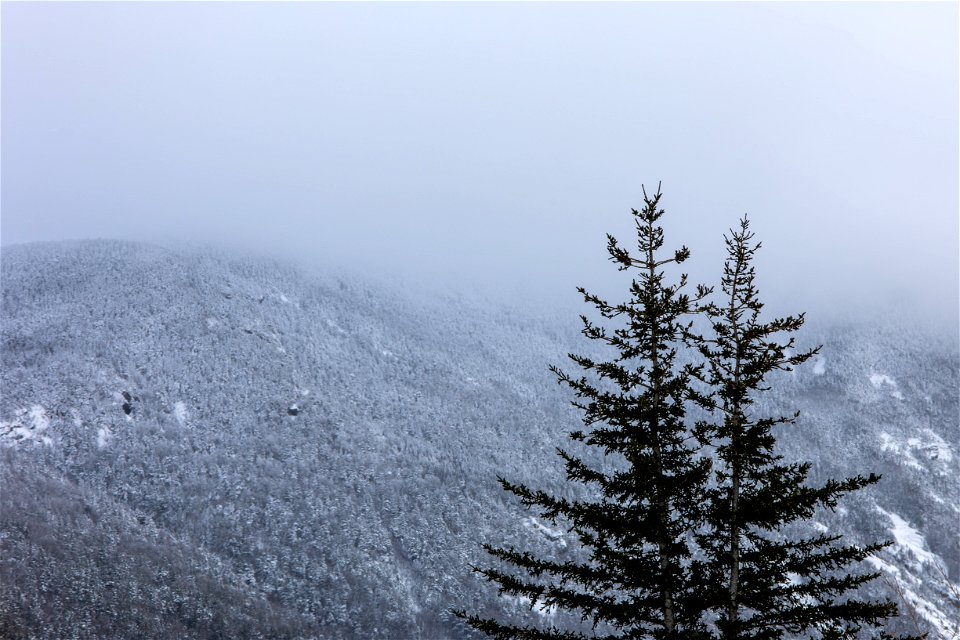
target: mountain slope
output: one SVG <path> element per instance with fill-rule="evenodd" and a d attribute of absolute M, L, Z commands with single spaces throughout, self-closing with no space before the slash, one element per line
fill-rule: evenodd
<path fill-rule="evenodd" d="M 520 510 L 494 482 L 497 474 L 562 493 L 577 490 L 564 484 L 554 448 L 579 421 L 546 367 L 564 361 L 567 350 L 586 350 L 574 318 L 496 308 L 370 284 L 356 278 L 309 274 L 278 263 L 108 241 L 13 246 L 2 251 L 0 440 L 3 444 L 0 526 L 0 634 L 12 637 L 462 637 L 468 634 L 446 613 L 452 607 L 501 609 L 504 615 L 524 615 L 524 604 L 500 599 L 468 572 L 471 563 L 484 562 L 478 542 L 512 544 L 562 555 L 576 552 L 562 534 Z M 819 525 L 869 539 L 895 537 L 898 544 L 874 561 L 913 605 L 918 624 L 946 630 L 959 619 L 941 570 L 956 583 L 960 565 L 958 542 L 958 363 L 956 339 L 914 335 L 896 326 L 812 328 L 805 339 L 825 343 L 824 359 L 778 380 L 766 403 L 805 412 L 801 422 L 781 439 L 787 457 L 816 459 L 815 474 L 825 477 L 875 470 L 884 473 L 882 487 L 819 519 Z"/>

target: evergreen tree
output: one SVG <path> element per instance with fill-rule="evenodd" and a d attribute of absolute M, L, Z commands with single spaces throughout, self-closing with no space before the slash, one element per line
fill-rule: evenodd
<path fill-rule="evenodd" d="M 701 423 L 697 428 L 703 444 L 717 447 L 714 469 L 716 485 L 709 493 L 706 530 L 698 534 L 698 543 L 706 555 L 705 573 L 711 605 L 717 617 L 717 629 L 720 639 L 778 639 L 789 633 L 818 633 L 826 637 L 851 637 L 860 629 L 874 629 L 897 611 L 893 602 L 864 602 L 851 594 L 879 574 L 850 572 L 854 565 L 885 546 L 881 543 L 862 546 L 840 544 L 840 536 L 823 534 L 803 537 L 784 532 L 788 526 L 811 518 L 818 508 L 834 508 L 842 496 L 878 482 L 878 475 L 857 476 L 811 488 L 806 482 L 810 463 L 786 463 L 774 451 L 775 440 L 772 431 L 777 425 L 792 424 L 799 415 L 771 417 L 760 415 L 753 408 L 758 395 L 767 389 L 769 374 L 801 365 L 820 349 L 794 353 L 794 333 L 804 324 L 803 314 L 762 322 L 760 316 L 763 305 L 759 300 L 752 261 L 761 244 L 755 243 L 745 216 L 738 230 L 725 237 L 728 255 L 722 276 L 722 302 L 702 307 L 713 331 L 710 339 L 694 338 L 707 365 L 696 372 L 712 388 L 711 401 L 719 417 L 715 424 Z"/>
<path fill-rule="evenodd" d="M 514 548 L 484 547 L 501 562 L 498 567 L 474 569 L 499 587 L 500 594 L 529 599 L 531 606 L 554 607 L 575 613 L 592 626 L 591 637 L 664 638 L 703 638 L 702 595 L 697 592 L 690 533 L 701 524 L 703 499 L 710 474 L 710 462 L 696 455 L 699 446 L 684 423 L 695 369 L 676 360 L 690 322 L 684 317 L 709 292 L 700 287 L 692 298 L 683 292 L 686 275 L 673 284 L 666 283 L 664 266 L 683 263 L 690 255 L 685 246 L 666 258 L 661 255 L 664 243 L 660 189 L 651 197 L 644 191 L 644 209 L 633 210 L 638 240 L 638 253 L 629 253 L 608 235 L 609 258 L 622 270 L 635 270 L 628 302 L 612 304 L 580 288 L 581 293 L 607 321 L 620 321 L 612 330 L 581 316 L 584 336 L 613 348 L 617 355 L 603 362 L 571 353 L 570 357 L 585 373 L 575 377 L 553 367 L 559 382 L 572 388 L 587 429 L 569 434 L 575 442 L 602 450 L 610 464 L 601 469 L 560 448 L 568 481 L 586 484 L 592 491 L 592 499 L 571 500 L 500 479 L 501 485 L 548 521 L 565 527 L 578 538 L 584 552 L 582 561 L 554 562 Z M 495 638 L 574 639 L 587 637 L 579 631 L 512 625 L 459 611 L 470 625 Z"/>

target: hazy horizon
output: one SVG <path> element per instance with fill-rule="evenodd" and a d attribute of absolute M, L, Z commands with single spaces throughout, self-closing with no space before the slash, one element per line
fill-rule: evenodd
<path fill-rule="evenodd" d="M 168 243 L 212 244 L 523 298 L 575 299 L 574 286 L 583 285 L 614 295 L 621 288 L 604 252 L 605 232 L 631 243 L 630 207 L 642 207 L 641 185 L 663 184 L 667 246 L 690 246 L 692 279 L 715 282 L 723 259 L 723 233 L 747 212 L 763 248 L 758 263 L 761 285 L 771 298 L 816 313 L 847 313 L 893 300 L 956 324 L 960 297 L 958 241 L 958 40 L 956 4 L 414 4 L 3 3 L 2 8 L 2 244 L 104 237 Z"/>

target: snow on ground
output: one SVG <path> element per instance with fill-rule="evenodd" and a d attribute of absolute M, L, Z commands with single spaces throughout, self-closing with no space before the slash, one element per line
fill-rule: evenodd
<path fill-rule="evenodd" d="M 31 427 L 35 432 L 39 432 L 48 428 L 50 423 L 49 419 L 44 408 L 39 405 L 33 405 L 29 411 L 28 416 L 30 420 Z"/>
<path fill-rule="evenodd" d="M 925 428 L 921 431 L 926 434 L 929 438 L 927 442 L 922 444 L 931 459 L 936 459 L 948 463 L 953 461 L 953 453 L 948 443 L 930 428 Z"/>
<path fill-rule="evenodd" d="M 891 397 L 901 401 L 905 398 L 902 392 L 898 388 L 897 382 L 891 377 L 885 374 L 872 373 L 869 378 L 870 382 L 874 388 L 879 389 L 886 387 L 893 388 L 890 392 Z"/>
<path fill-rule="evenodd" d="M 540 521 L 533 517 L 528 517 L 524 523 L 527 527 L 539 532 L 550 540 L 562 547 L 568 546 L 564 537 L 564 532 L 561 530 L 552 529 L 541 523 Z"/>
<path fill-rule="evenodd" d="M 185 425 L 188 418 L 188 412 L 185 403 L 181 401 L 174 403 L 173 412 L 176 419 L 180 425 Z"/>
<path fill-rule="evenodd" d="M 881 578 L 893 586 L 901 600 L 900 604 L 901 608 L 907 607 L 911 609 L 930 625 L 938 633 L 927 637 L 933 640 L 937 637 L 953 640 L 960 631 L 960 623 L 928 600 L 922 597 L 907 585 L 908 582 L 920 583 L 919 579 L 913 576 L 906 578 L 899 568 L 874 556 L 870 556 L 865 559 L 877 570 L 891 577 Z"/>
<path fill-rule="evenodd" d="M 870 555 L 865 560 L 873 566 L 875 570 L 888 574 L 897 578 L 901 577 L 901 572 L 898 567 L 876 556 Z"/>
<path fill-rule="evenodd" d="M 910 588 L 902 587 L 902 598 L 923 618 L 937 631 L 942 638 L 953 640 L 960 631 L 960 622 L 950 616 L 928 600 L 920 596 Z"/>
<path fill-rule="evenodd" d="M 825 357 L 818 355 L 815 360 L 812 371 L 813 374 L 819 376 L 824 374 L 826 370 L 825 366 L 826 362 Z"/>
<path fill-rule="evenodd" d="M 886 432 L 880 432 L 881 444 L 881 451 L 889 451 L 895 455 L 899 464 L 915 468 L 919 470 L 924 470 L 925 468 L 913 455 L 909 448 L 901 445 L 893 436 Z"/>
<path fill-rule="evenodd" d="M 102 448 L 106 447 L 112 437 L 112 433 L 110 431 L 107 427 L 102 427 L 98 429 L 97 438 L 97 444 L 98 448 Z"/>
<path fill-rule="evenodd" d="M 887 432 L 880 432 L 881 443 L 880 449 L 894 454 L 898 463 L 907 466 L 926 471 L 937 468 L 938 475 L 947 475 L 955 472 L 952 464 L 954 457 L 953 451 L 948 443 L 936 433 L 927 427 L 919 431 L 923 437 L 911 437 L 904 440 L 895 438 Z"/>
<path fill-rule="evenodd" d="M 893 526 L 890 530 L 894 537 L 897 550 L 909 551 L 918 561 L 917 569 L 923 564 L 936 564 L 938 557 L 926 548 L 926 542 L 922 534 L 897 514 L 885 510 L 877 506 L 877 511 L 889 518 Z"/>
<path fill-rule="evenodd" d="M 906 573 L 898 567 L 876 556 L 870 556 L 865 559 L 877 570 L 890 576 L 883 579 L 894 587 L 902 601 L 901 605 L 912 609 L 914 613 L 931 625 L 936 634 L 928 637 L 932 639 L 937 637 L 954 640 L 960 632 L 960 622 L 950 616 L 929 600 L 922 597 L 910 586 L 922 585 L 925 578 L 917 574 L 927 566 L 933 568 L 934 581 L 942 579 L 947 590 L 955 592 L 956 586 L 949 582 L 939 557 L 926 548 L 926 542 L 923 535 L 897 514 L 876 507 L 877 511 L 888 518 L 893 526 L 889 529 L 894 537 L 893 553 L 902 557 L 905 551 L 916 560 L 908 565 L 912 571 Z"/>
<path fill-rule="evenodd" d="M 46 444 L 52 444 L 52 439 L 45 435 L 40 435 L 50 427 L 50 419 L 44 407 L 40 405 L 34 405 L 28 409 L 20 409 L 15 412 L 13 420 L 9 421 L 0 421 L 0 441 L 13 444 L 38 437 Z"/>
<path fill-rule="evenodd" d="M 417 582 L 408 566 L 404 563 L 398 563 L 396 567 L 399 586 L 411 610 L 414 614 L 418 614 L 422 612 L 422 608 L 416 595 L 415 587 Z"/>
<path fill-rule="evenodd" d="M 882 388 L 885 384 L 896 387 L 897 383 L 889 376 L 885 374 L 872 373 L 869 378 L 870 381 L 873 386 L 878 389 Z"/>

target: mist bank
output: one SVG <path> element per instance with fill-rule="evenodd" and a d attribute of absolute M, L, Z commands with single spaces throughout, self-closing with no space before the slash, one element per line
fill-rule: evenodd
<path fill-rule="evenodd" d="M 406 251 L 402 245 L 410 239 L 400 236 L 390 250 L 382 246 L 338 241 L 337 236 L 291 237 L 290 242 L 245 242 L 241 240 L 163 239 L 156 243 L 169 249 L 186 248 L 199 252 L 212 251 L 234 256 L 246 255 L 289 262 L 312 271 L 339 273 L 432 295 L 452 296 L 476 304 L 513 307 L 531 312 L 563 317 L 578 325 L 577 316 L 584 311 L 583 299 L 576 289 L 581 286 L 612 301 L 625 299 L 632 275 L 617 270 L 606 250 L 606 232 L 597 231 L 580 238 L 576 245 L 544 244 L 529 238 L 525 246 L 529 260 L 518 261 L 519 248 L 511 248 L 509 258 L 494 244 L 485 249 L 486 259 L 472 247 L 457 256 L 457 245 L 433 245 L 421 248 L 414 238 Z M 763 245 L 756 258 L 757 283 L 770 315 L 806 314 L 810 323 L 837 324 L 894 324 L 955 338 L 960 336 L 960 270 L 938 272 L 937 281 L 878 278 L 858 266 L 811 258 L 817 252 L 792 249 L 789 238 L 765 239 L 758 230 L 757 238 Z M 735 215 L 725 225 L 715 225 L 713 236 L 707 239 L 702 231 L 685 240 L 683 229 L 667 229 L 663 254 L 685 245 L 691 249 L 691 258 L 670 274 L 675 277 L 686 272 L 691 292 L 698 283 L 718 288 L 725 258 L 723 236 L 738 219 Z M 633 245 L 634 231 L 622 224 L 612 230 L 625 248 Z M 625 211 L 622 217 L 626 223 L 630 217 Z M 520 239 L 508 239 L 508 245 Z"/>
<path fill-rule="evenodd" d="M 915 307 L 922 318 L 956 318 L 960 237 L 957 7 L 948 3 L 868 4 L 463 4 L 443 5 L 14 3 L 3 13 L 3 242 L 113 237 L 148 242 L 194 240 L 329 262 L 451 287 L 533 300 L 567 299 L 578 284 L 615 292 L 619 286 L 604 253 L 606 232 L 630 245 L 630 207 L 642 208 L 643 191 L 663 186 L 667 247 L 689 246 L 693 279 L 716 281 L 725 255 L 722 236 L 746 212 L 763 244 L 756 266 L 765 291 L 813 314 L 875 313 L 876 304 Z"/>
<path fill-rule="evenodd" d="M 173 237 L 169 236 L 155 240 L 132 240 L 177 252 L 217 255 L 225 259 L 247 259 L 273 261 L 316 274 L 332 274 L 406 292 L 420 299 L 448 299 L 489 309 L 504 308 L 536 316 L 550 317 L 579 328 L 579 314 L 589 311 L 576 287 L 581 286 L 613 302 L 627 297 L 631 274 L 618 271 L 608 259 L 604 237 L 583 240 L 591 246 L 565 264 L 561 255 L 548 262 L 503 265 L 492 258 L 487 272 L 453 258 L 445 261 L 442 250 L 433 256 L 420 255 L 405 259 L 388 260 L 386 255 L 372 255 L 362 247 L 341 246 L 329 238 L 315 238 L 316 244 L 310 247 L 307 238 L 292 239 L 289 245 L 267 242 L 256 244 L 234 240 Z M 757 257 L 758 285 L 769 317 L 805 313 L 810 325 L 886 325 L 910 328 L 956 342 L 960 337 L 960 286 L 953 284 L 936 293 L 927 288 L 868 279 L 849 287 L 850 272 L 831 278 L 819 267 L 799 261 L 795 269 L 784 272 L 769 259 L 776 250 L 765 243 Z M 724 261 L 720 255 L 705 255 L 691 246 L 694 255 L 681 267 L 671 270 L 674 278 L 686 272 L 691 293 L 696 284 L 718 287 Z M 13 247 L 57 242 L 5 244 L 0 252 Z M 680 243 L 671 244 L 668 236 L 665 247 L 680 247 Z M 623 240 L 630 240 L 630 233 L 618 235 Z M 581 273 L 573 272 L 576 265 L 584 267 Z M 717 239 L 722 244 L 722 232 Z"/>

